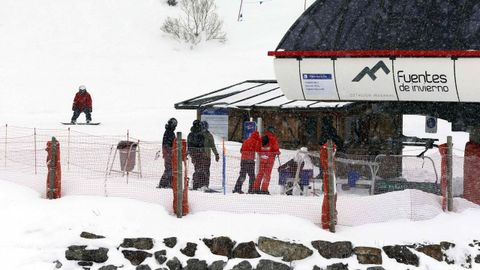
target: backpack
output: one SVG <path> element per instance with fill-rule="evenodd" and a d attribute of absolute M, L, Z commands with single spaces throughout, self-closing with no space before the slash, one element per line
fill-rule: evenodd
<path fill-rule="evenodd" d="M 204 135 L 200 132 L 193 132 L 189 134 L 188 139 L 188 143 L 189 147 L 194 148 L 204 148 Z"/>

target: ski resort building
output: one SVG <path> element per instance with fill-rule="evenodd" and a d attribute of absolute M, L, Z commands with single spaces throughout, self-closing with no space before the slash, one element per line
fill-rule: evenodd
<path fill-rule="evenodd" d="M 249 126 L 244 124 L 257 117 L 262 117 L 265 127 L 272 126 L 277 130 L 283 148 L 294 149 L 300 146 L 318 149 L 322 130 L 322 119 L 326 116 L 331 118 L 338 134 L 344 142 L 342 153 L 351 158 L 360 155 L 373 157 L 381 155 L 402 155 L 402 148 L 413 140 L 402 135 L 403 114 L 424 115 L 433 119 L 441 118 L 452 123 L 452 131 L 467 131 L 470 135 L 470 140 L 465 147 L 464 179 L 464 196 L 480 205 L 480 183 L 478 179 L 480 160 L 480 77 L 476 72 L 480 67 L 480 4 L 474 1 L 371 1 L 367 0 L 351 1 L 319 0 L 312 4 L 289 29 L 274 51 L 267 53 L 274 58 L 276 81 L 246 81 L 175 104 L 176 109 L 196 109 L 199 118 L 212 114 L 223 114 L 224 136 L 230 140 L 241 141 Z M 402 160 L 398 159 L 379 172 L 379 176 L 394 178 L 402 174 Z M 432 141 L 420 140 L 414 141 L 429 147 Z"/>

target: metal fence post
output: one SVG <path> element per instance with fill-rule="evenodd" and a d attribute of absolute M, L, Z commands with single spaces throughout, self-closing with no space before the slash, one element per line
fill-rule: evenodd
<path fill-rule="evenodd" d="M 36 128 L 34 128 L 34 170 L 36 176 L 37 173 L 37 135 Z"/>
<path fill-rule="evenodd" d="M 49 182 L 49 186 L 48 199 L 54 199 L 54 191 L 55 185 L 54 185 L 56 169 L 56 146 L 57 148 L 56 142 L 57 142 L 55 137 L 52 137 L 51 155 L 51 159 L 49 162 L 48 167 L 49 177 L 48 175 Z"/>
<path fill-rule="evenodd" d="M 182 218 L 183 212 L 182 214 L 183 204 L 183 180 L 182 169 L 183 171 L 182 164 L 183 157 L 182 152 L 182 134 L 181 132 L 177 132 L 177 146 L 176 144 L 177 150 L 177 214 L 177 218 Z"/>
<path fill-rule="evenodd" d="M 257 130 L 260 136 L 262 136 L 263 130 L 263 122 L 261 117 L 258 117 L 257 120 Z M 260 168 L 260 158 L 259 153 L 254 154 L 256 155 L 255 173 L 255 175 L 258 175 Z"/>
<path fill-rule="evenodd" d="M 4 143 L 5 147 L 4 148 L 4 166 L 6 169 L 7 165 L 7 145 L 8 129 L 8 124 L 5 124 L 5 139 Z"/>
<path fill-rule="evenodd" d="M 225 196 L 226 192 L 226 156 L 225 141 L 226 140 L 222 139 L 222 175 L 222 183 L 223 193 Z"/>
<path fill-rule="evenodd" d="M 333 144 L 332 140 L 328 140 L 327 144 L 328 162 L 328 190 L 329 212 L 329 223 L 330 221 L 329 228 L 330 232 L 335 232 L 335 186 L 333 157 Z"/>
<path fill-rule="evenodd" d="M 69 171 L 70 167 L 70 147 L 71 135 L 71 131 L 70 127 L 68 127 L 68 131 L 67 148 L 67 171 Z"/>
<path fill-rule="evenodd" d="M 446 178 L 447 184 L 447 211 L 453 211 L 453 193 L 452 189 L 453 169 L 453 151 L 452 136 L 447 136 L 447 180 Z"/>

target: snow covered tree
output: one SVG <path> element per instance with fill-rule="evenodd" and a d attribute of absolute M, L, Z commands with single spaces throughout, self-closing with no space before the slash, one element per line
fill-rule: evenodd
<path fill-rule="evenodd" d="M 178 18 L 174 18 L 168 17 L 165 21 L 161 28 L 161 30 L 168 34 L 172 35 L 175 39 L 187 42 L 193 45 L 196 45 L 202 41 L 215 40 L 222 42 L 226 41 L 226 33 L 222 30 L 223 22 L 216 12 L 216 6 L 213 0 L 181 0 L 180 7 L 182 11 L 182 15 Z"/>

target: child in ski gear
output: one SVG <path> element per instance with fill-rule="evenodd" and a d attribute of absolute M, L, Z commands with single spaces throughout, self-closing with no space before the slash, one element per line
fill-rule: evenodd
<path fill-rule="evenodd" d="M 255 193 L 265 194 L 269 194 L 268 188 L 275 159 L 276 156 L 280 154 L 278 142 L 275 136 L 271 131 L 267 131 L 262 138 L 261 145 L 257 150 L 258 154 L 259 152 L 260 162 L 259 171 L 255 181 L 253 187 Z"/>
<path fill-rule="evenodd" d="M 163 136 L 162 145 L 162 156 L 164 160 L 164 165 L 165 169 L 158 186 L 158 188 L 171 188 L 172 184 L 172 155 L 173 143 L 175 139 L 175 134 L 174 132 L 177 125 L 177 120 L 174 118 L 170 118 L 165 126 L 165 131 Z M 157 155 L 161 154 L 157 152 Z"/>
<path fill-rule="evenodd" d="M 85 85 L 80 85 L 79 90 L 76 94 L 74 99 L 72 109 L 73 111 L 73 115 L 71 119 L 71 124 L 75 124 L 77 119 L 82 112 L 84 112 L 86 116 L 86 122 L 89 123 L 91 122 L 92 104 L 92 100 L 90 95 L 87 91 Z"/>
<path fill-rule="evenodd" d="M 204 186 L 208 187 L 209 186 L 210 174 L 211 156 L 211 152 L 212 150 L 215 156 L 215 161 L 218 162 L 219 160 L 219 154 L 216 148 L 214 138 L 212 134 L 208 131 L 209 126 L 207 121 L 202 121 L 201 124 L 202 131 L 204 138 L 204 154 L 205 162 L 204 160 L 205 172 L 205 181 Z"/>
<path fill-rule="evenodd" d="M 309 184 L 309 178 L 313 177 L 313 164 L 308 154 L 308 149 L 305 147 L 301 147 L 297 152 L 294 158 L 291 159 L 284 164 L 278 167 L 278 171 L 280 175 L 280 184 L 285 185 L 286 195 L 300 195 L 298 194 L 293 194 L 292 191 L 294 191 L 295 185 L 300 188 L 299 193 L 305 192 L 304 187 Z M 286 181 L 289 179 L 294 179 L 294 183 Z M 306 179 L 303 178 L 308 175 Z"/>
<path fill-rule="evenodd" d="M 240 174 L 237 180 L 233 193 L 243 193 L 242 188 L 243 183 L 246 178 L 246 176 L 248 173 L 249 179 L 248 193 L 253 193 L 253 184 L 255 180 L 255 152 L 259 147 L 261 139 L 258 131 L 254 131 L 242 144 L 240 151 L 241 153 Z"/>
<path fill-rule="evenodd" d="M 196 190 L 204 186 L 207 186 L 206 181 L 206 174 L 205 170 L 206 166 L 205 155 L 204 147 L 205 143 L 204 133 L 202 131 L 201 124 L 199 120 L 194 120 L 189 134 L 187 138 L 188 153 L 194 166 L 194 172 L 192 177 L 193 185 L 193 189 Z"/>

